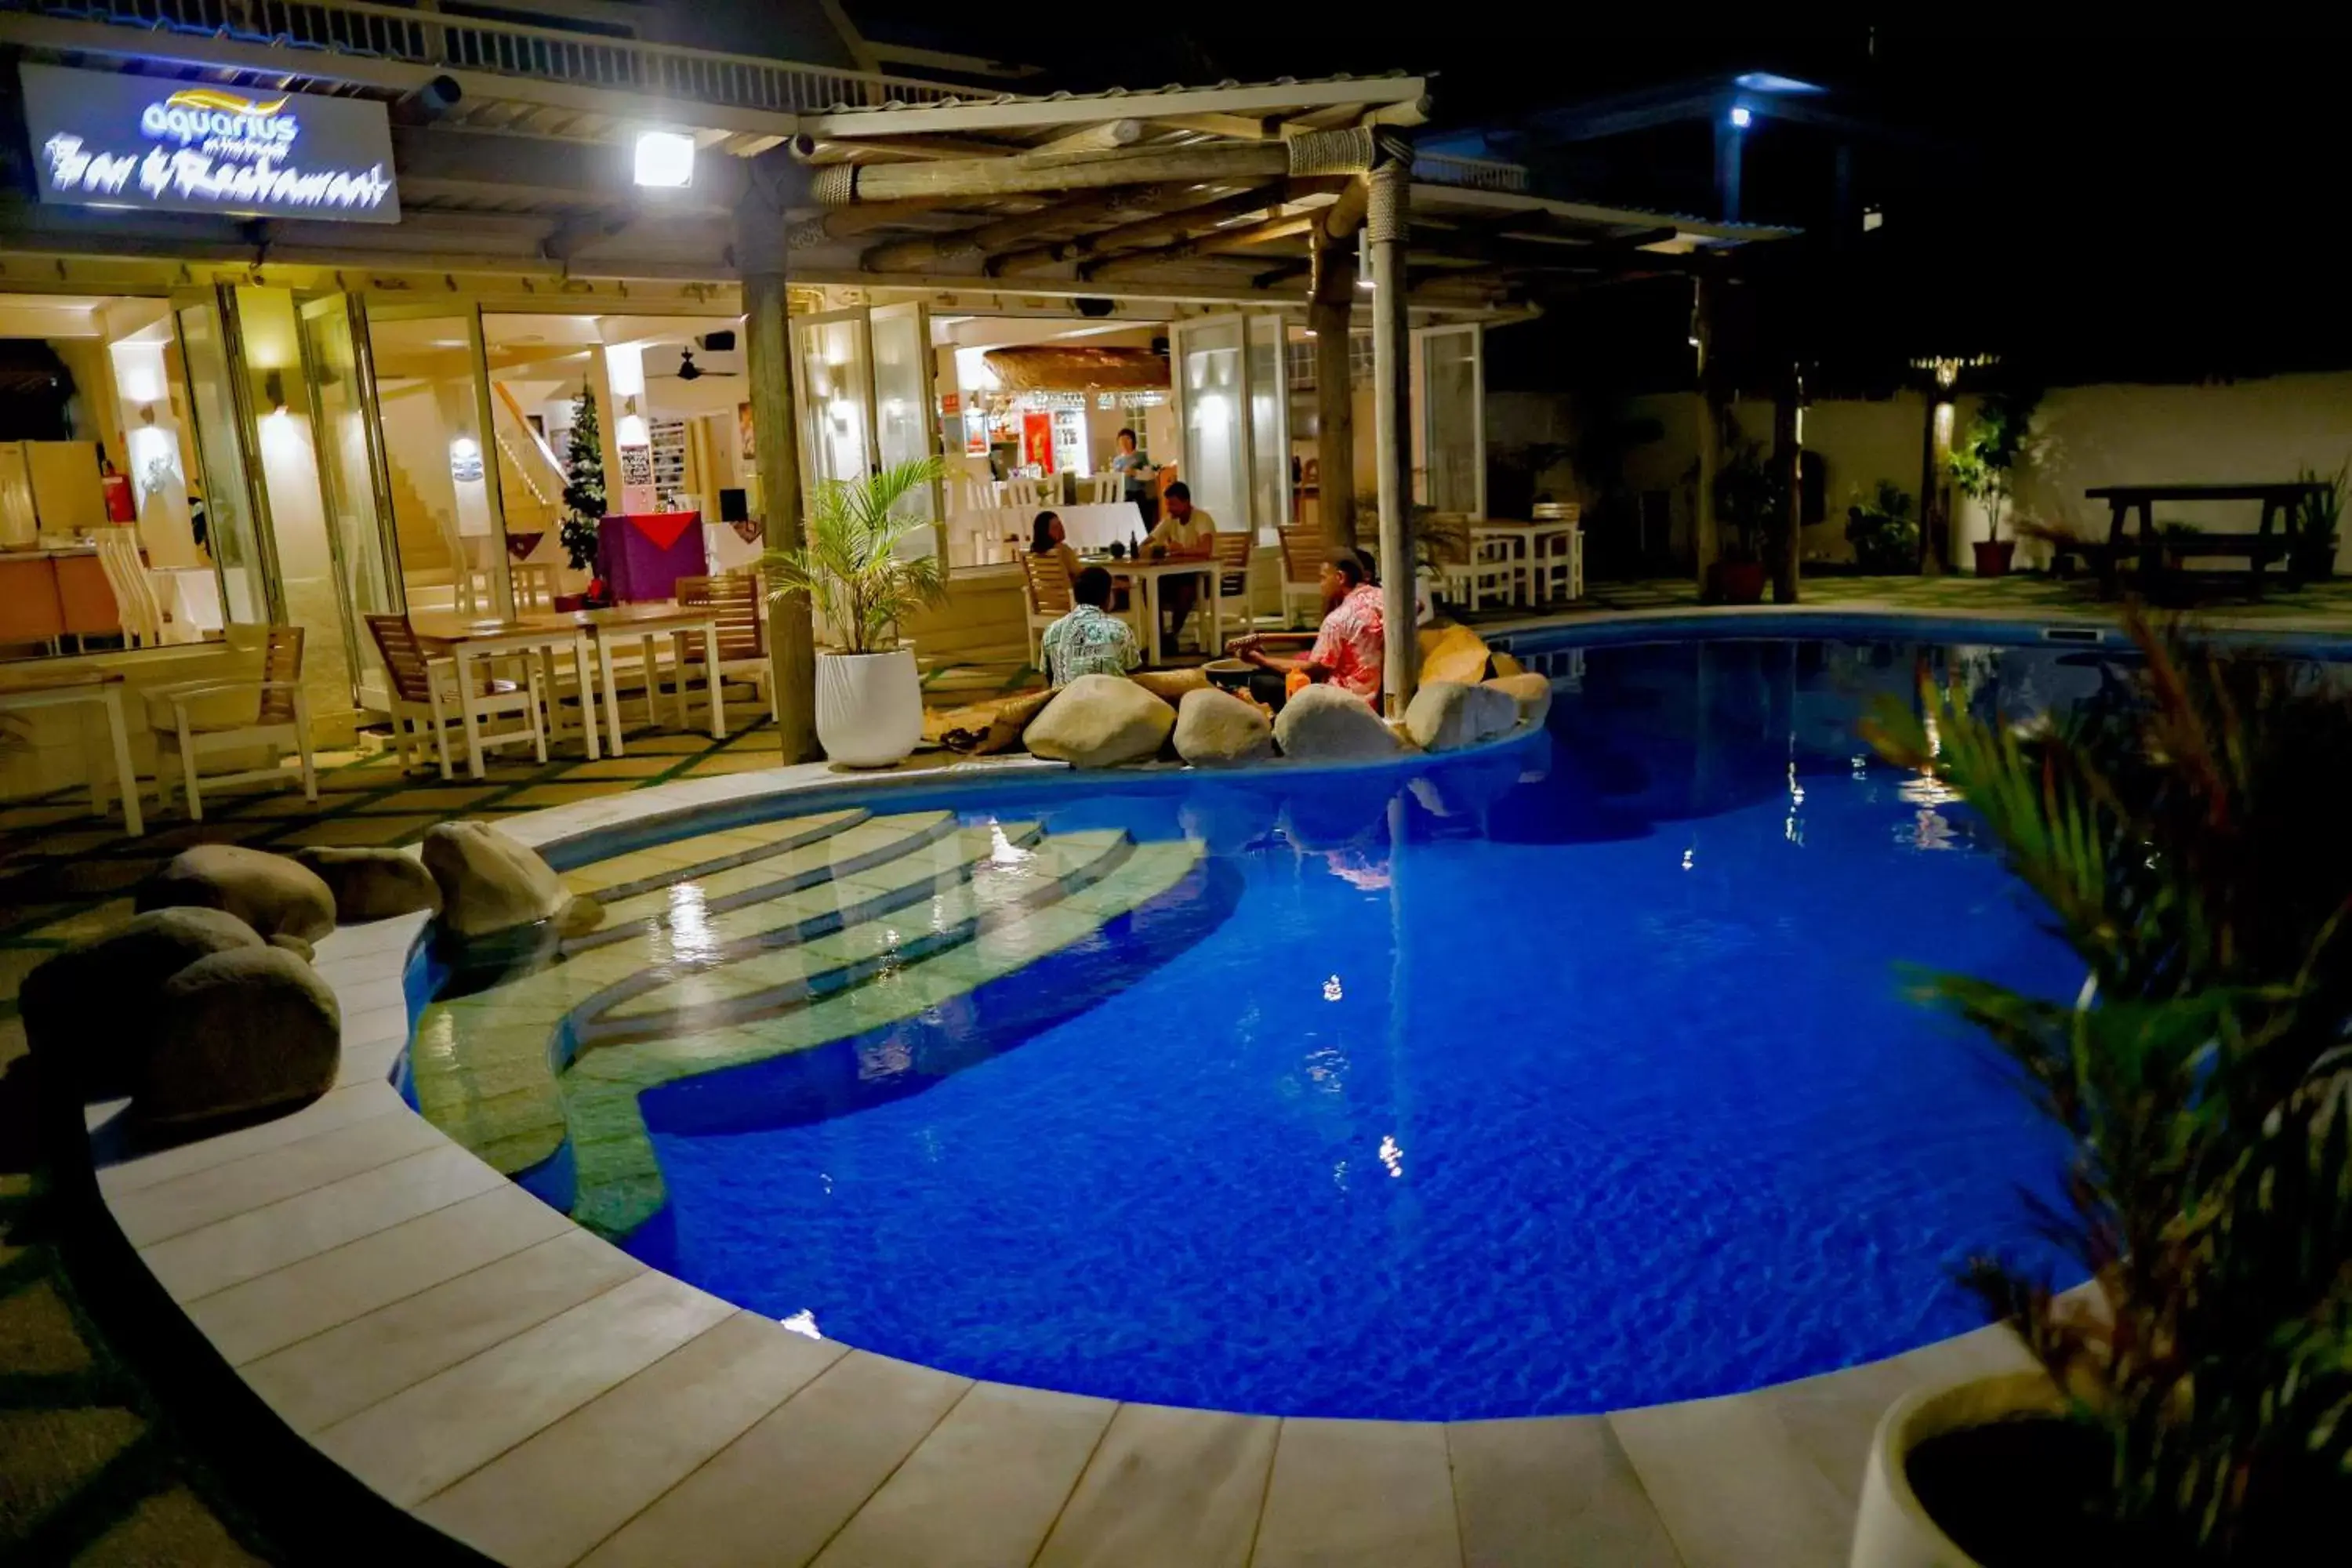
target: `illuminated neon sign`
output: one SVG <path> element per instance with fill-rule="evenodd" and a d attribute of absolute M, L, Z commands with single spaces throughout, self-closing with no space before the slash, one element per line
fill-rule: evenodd
<path fill-rule="evenodd" d="M 225 88 L 181 86 L 167 79 L 22 65 L 28 132 L 42 201 L 87 206 L 390 223 L 400 217 L 385 106 L 368 100 L 293 93 L 255 97 Z"/>

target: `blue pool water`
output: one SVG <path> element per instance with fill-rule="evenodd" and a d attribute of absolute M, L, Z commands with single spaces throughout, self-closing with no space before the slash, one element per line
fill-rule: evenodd
<path fill-rule="evenodd" d="M 2098 684 L 2094 657 L 2029 648 L 1956 650 L 1865 641 L 1729 640 L 1595 648 L 1572 656 L 1545 736 L 1412 772 L 1138 779 L 954 797 L 964 816 L 1205 839 L 1213 853 L 1190 883 L 1089 942 L 883 1037 L 663 1088 L 644 1100 L 670 1204 L 631 1244 L 655 1263 L 742 1305 L 858 1346 L 973 1375 L 1132 1400 L 1278 1414 L 1435 1419 L 1587 1412 L 1735 1391 L 1872 1359 L 1979 1325 L 1981 1312 L 1951 1279 L 1974 1250 L 2037 1258 L 2017 1189 L 2053 1190 L 2058 1151 L 1985 1046 L 1911 1005 L 1895 966 L 1909 960 L 2069 994 L 2080 973 L 1957 809 L 1930 784 L 1870 758 L 1853 720 L 1872 692 L 1911 690 L 1920 660 L 1967 670 L 1983 700 L 2028 710 Z"/>

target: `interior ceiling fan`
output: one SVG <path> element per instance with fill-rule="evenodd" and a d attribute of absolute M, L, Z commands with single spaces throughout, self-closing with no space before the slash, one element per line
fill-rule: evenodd
<path fill-rule="evenodd" d="M 731 353 L 735 347 L 735 335 L 732 331 L 708 333 L 695 343 L 681 346 L 679 365 L 674 375 L 680 381 L 694 381 L 708 375 L 731 376 L 740 373 L 727 370 L 707 371 L 694 362 L 694 354 L 697 345 L 712 353 Z"/>

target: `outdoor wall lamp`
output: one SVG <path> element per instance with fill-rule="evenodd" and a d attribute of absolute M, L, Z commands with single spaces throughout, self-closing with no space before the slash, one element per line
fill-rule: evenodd
<path fill-rule="evenodd" d="M 1729 123 L 1734 129 L 1744 130 L 1749 128 L 1753 121 L 1753 110 L 1745 105 L 1735 105 L 1729 111 Z"/>
<path fill-rule="evenodd" d="M 693 183 L 696 145 L 693 137 L 672 132 L 648 131 L 639 133 L 635 144 L 634 171 L 635 182 L 638 186 L 661 188 L 688 188 Z"/>

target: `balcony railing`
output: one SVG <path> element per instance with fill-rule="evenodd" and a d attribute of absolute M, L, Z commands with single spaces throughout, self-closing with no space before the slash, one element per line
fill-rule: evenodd
<path fill-rule="evenodd" d="M 371 56 L 436 68 L 529 78 L 741 109 L 806 114 L 842 106 L 863 107 L 890 102 L 936 102 L 958 95 L 949 86 L 874 74 L 353 0 L 82 0 L 78 4 L 44 4 L 37 0 L 0 0 L 0 8 L 147 29 L 217 36 L 295 48 Z"/>

